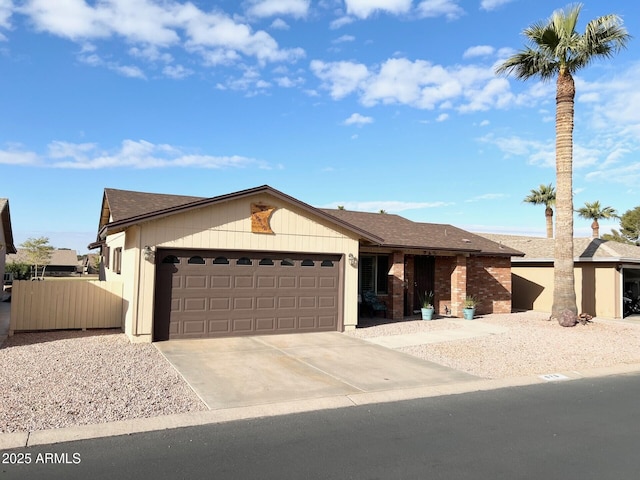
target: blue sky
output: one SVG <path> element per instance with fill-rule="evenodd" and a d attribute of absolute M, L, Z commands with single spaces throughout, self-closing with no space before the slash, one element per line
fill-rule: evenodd
<path fill-rule="evenodd" d="M 548 0 L 195 0 L 0 0 L 0 196 L 9 199 L 16 245 L 34 236 L 49 236 L 52 246 L 86 252 L 88 243 L 95 241 L 104 187 L 209 197 L 267 184 L 314 206 L 396 213 L 417 221 L 452 224 L 471 231 L 545 236 L 544 208 L 522 203 L 532 188 L 555 182 L 554 153 L 555 83 L 524 82 L 494 75 L 495 65 L 525 44 L 521 30 L 567 4 Z M 633 38 L 628 49 L 608 60 L 597 61 L 576 75 L 576 116 L 574 138 L 574 207 L 597 200 L 622 212 L 639 206 L 640 153 L 640 6 L 627 0 L 584 1 L 579 30 L 592 18 L 611 13 L 620 15 Z M 589 221 L 575 218 L 575 236 L 590 236 Z M 601 222 L 601 234 L 618 227 L 618 222 Z"/>

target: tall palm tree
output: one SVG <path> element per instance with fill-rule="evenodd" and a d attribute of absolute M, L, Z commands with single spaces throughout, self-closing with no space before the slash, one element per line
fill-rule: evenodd
<path fill-rule="evenodd" d="M 599 201 L 592 202 L 594 203 L 585 202 L 585 206 L 580 208 L 576 211 L 581 218 L 593 220 L 591 225 L 593 238 L 599 238 L 599 220 L 604 219 L 614 219 L 619 217 L 615 209 L 609 206 L 605 207 L 601 206 Z"/>
<path fill-rule="evenodd" d="M 522 32 L 530 43 L 524 49 L 510 57 L 497 67 L 496 73 L 514 74 L 518 79 L 526 80 L 535 76 L 546 82 L 556 77 L 556 231 L 554 253 L 554 286 L 551 318 L 556 318 L 563 325 L 575 325 L 577 313 L 573 255 L 573 214 L 572 181 L 573 139 L 575 84 L 573 78 L 574 73 L 590 64 L 596 57 L 608 58 L 627 45 L 630 36 L 622 25 L 622 18 L 612 14 L 596 18 L 588 23 L 582 35 L 575 30 L 582 4 L 574 4 L 554 12 L 548 20 L 535 23 Z"/>
<path fill-rule="evenodd" d="M 523 201 L 529 203 L 536 205 L 545 205 L 546 230 L 547 238 L 553 238 L 553 205 L 555 205 L 556 197 L 555 189 L 551 184 L 545 185 L 541 184 L 538 190 L 532 189 L 529 195 Z"/>

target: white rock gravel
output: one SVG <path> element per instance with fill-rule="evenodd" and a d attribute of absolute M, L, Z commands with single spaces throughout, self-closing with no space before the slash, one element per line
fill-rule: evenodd
<path fill-rule="evenodd" d="M 0 350 L 0 432 L 30 431 L 172 414 L 206 410 L 205 406 L 185 382 L 152 344 L 132 344 L 120 330 L 93 330 L 89 331 L 63 331 L 39 333 L 18 333 L 8 338 Z"/>
<path fill-rule="evenodd" d="M 118 330 L 94 330 L 16 334 L 8 339 L 0 349 L 0 433 L 30 431 L 206 410 L 206 407 L 152 344 L 133 344 Z M 406 353 L 485 378 L 502 378 L 545 374 L 619 365 L 640 363 L 640 324 L 594 319 L 593 323 L 569 328 L 560 327 L 555 321 L 547 321 L 545 314 L 526 312 L 514 314 L 482 316 L 475 320 L 508 327 L 505 333 L 460 340 L 401 348 Z M 347 334 L 361 338 L 366 338 L 464 328 L 445 317 L 431 321 L 412 320 L 360 328 Z"/>
<path fill-rule="evenodd" d="M 503 378 L 556 373 L 574 371 L 625 364 L 640 364 L 640 319 L 637 323 L 595 319 L 591 323 L 570 328 L 561 327 L 556 321 L 548 321 L 548 314 L 532 312 L 481 316 L 474 320 L 507 327 L 506 333 L 475 337 L 471 339 L 405 347 L 397 349 L 412 355 L 484 378 Z M 446 317 L 431 321 L 413 320 L 361 328 L 348 333 L 356 337 L 365 338 L 459 328 L 464 328 L 450 322 Z"/>

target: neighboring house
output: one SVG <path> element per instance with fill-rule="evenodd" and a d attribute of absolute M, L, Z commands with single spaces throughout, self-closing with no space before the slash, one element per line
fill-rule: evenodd
<path fill-rule="evenodd" d="M 16 253 L 16 249 L 14 245 L 9 205 L 8 199 L 4 198 L 0 198 L 0 273 L 2 276 L 4 284 L 5 271 L 6 255 Z M 0 290 L 0 297 L 3 297 L 2 290 Z"/>
<path fill-rule="evenodd" d="M 101 279 L 124 282 L 124 331 L 135 341 L 259 334 L 350 330 L 358 324 L 358 301 L 362 292 L 372 289 L 387 306 L 387 317 L 399 321 L 419 307 L 418 294 L 424 290 L 434 290 L 437 310 L 461 316 L 464 297 L 472 294 L 479 299 L 478 313 L 511 312 L 511 283 L 510 258 L 521 253 L 450 225 L 416 223 L 396 215 L 317 209 L 268 186 L 263 186 L 221 196 L 205 198 L 104 189 L 98 237 L 89 249 L 100 248 L 103 259 Z"/>
<path fill-rule="evenodd" d="M 86 254 L 81 257 L 79 269 L 82 274 L 95 275 L 99 273 L 100 258 L 100 254 Z"/>
<path fill-rule="evenodd" d="M 56 249 L 52 251 L 50 263 L 44 269 L 44 276 L 68 276 L 75 275 L 78 270 L 78 262 L 76 250 L 66 249 Z M 14 254 L 7 255 L 6 262 L 8 263 L 12 262 L 30 264 L 26 249 L 18 248 Z M 38 265 L 38 275 L 41 275 L 44 266 Z"/>
<path fill-rule="evenodd" d="M 591 238 L 574 238 L 574 270 L 578 311 L 599 317 L 619 319 L 623 317 L 623 292 L 631 291 L 633 298 L 640 297 L 640 247 L 617 242 Z M 553 283 L 554 239 L 508 235 L 490 234 L 482 234 L 482 236 L 523 252 L 525 257 L 512 257 L 513 308 L 518 309 L 551 312 L 553 300 Z"/>

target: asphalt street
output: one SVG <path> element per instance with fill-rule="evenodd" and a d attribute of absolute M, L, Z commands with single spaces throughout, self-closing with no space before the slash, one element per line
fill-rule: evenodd
<path fill-rule="evenodd" d="M 598 378 L 557 382 L 471 393 L 281 416 L 31 447 L 2 451 L 0 479 L 189 479 L 196 478 L 229 479 L 540 479 L 637 479 L 640 471 L 640 407 L 640 374 L 632 374 Z"/>

